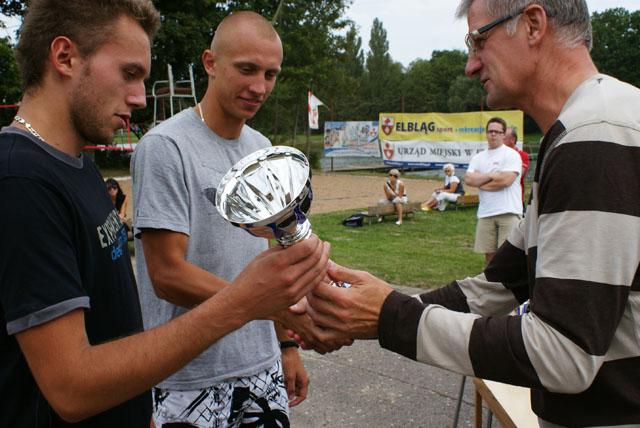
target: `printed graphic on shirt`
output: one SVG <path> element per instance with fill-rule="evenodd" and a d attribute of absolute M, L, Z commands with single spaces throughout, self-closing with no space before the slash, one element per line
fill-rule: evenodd
<path fill-rule="evenodd" d="M 119 217 L 118 212 L 114 209 L 109 214 L 103 225 L 97 227 L 97 233 L 98 239 L 102 248 L 111 247 L 111 258 L 115 261 L 122 255 L 124 246 L 126 245 L 127 239 L 127 233 L 125 228 Z"/>

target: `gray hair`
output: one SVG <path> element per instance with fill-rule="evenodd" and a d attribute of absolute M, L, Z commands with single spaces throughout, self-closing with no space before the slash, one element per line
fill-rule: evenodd
<path fill-rule="evenodd" d="M 511 130 L 511 132 L 514 138 L 514 141 L 517 141 L 518 139 L 518 137 L 517 128 L 514 126 L 510 127 L 508 127 L 507 130 Z"/>
<path fill-rule="evenodd" d="M 496 18 L 517 12 L 532 4 L 540 5 L 544 10 L 549 20 L 550 25 L 556 30 L 559 42 L 565 47 L 572 49 L 584 44 L 590 51 L 593 43 L 592 28 L 588 7 L 585 0 L 485 0 L 486 11 L 488 15 Z M 461 0 L 455 16 L 460 19 L 467 17 L 471 4 L 476 0 Z M 517 23 L 521 14 L 505 24 L 508 35 L 512 36 L 515 32 Z"/>
<path fill-rule="evenodd" d="M 452 163 L 448 163 L 443 166 L 443 171 L 447 171 L 445 170 L 450 169 L 452 170 L 452 175 L 455 175 L 455 168 L 453 164 Z"/>

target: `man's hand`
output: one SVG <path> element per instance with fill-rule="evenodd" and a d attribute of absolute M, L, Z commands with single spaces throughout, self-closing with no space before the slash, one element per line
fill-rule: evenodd
<path fill-rule="evenodd" d="M 344 346 L 349 346 L 353 343 L 353 339 L 335 331 L 326 330 L 316 325 L 306 312 L 307 303 L 305 297 L 302 300 L 291 307 L 287 310 L 280 313 L 275 317 L 288 329 L 289 336 L 298 342 L 303 349 L 312 349 L 318 353 L 323 354 L 337 350 Z"/>
<path fill-rule="evenodd" d="M 492 178 L 486 173 L 482 173 L 475 171 L 467 171 L 464 177 L 464 181 L 466 185 L 474 187 L 480 187 L 490 182 Z"/>
<path fill-rule="evenodd" d="M 226 287 L 224 292 L 239 295 L 235 297 L 242 303 L 244 313 L 250 315 L 250 319 L 266 319 L 277 312 L 285 309 L 297 302 L 310 291 L 325 277 L 329 255 L 330 245 L 320 240 L 313 234 L 311 237 L 287 248 L 273 247 L 259 254 L 240 274 L 234 281 L 232 287 Z"/>
<path fill-rule="evenodd" d="M 517 172 L 513 171 L 505 171 L 503 172 L 492 172 L 487 174 L 490 179 L 491 180 L 481 186 L 480 185 L 480 189 L 488 191 L 498 191 L 510 186 L 516 179 L 519 176 Z"/>
<path fill-rule="evenodd" d="M 334 287 L 324 282 L 320 283 L 307 297 L 309 305 L 307 311 L 315 323 L 320 327 L 340 333 L 345 336 L 360 339 L 372 339 L 378 337 L 378 324 L 381 308 L 386 298 L 393 290 L 387 283 L 366 272 L 348 269 L 331 262 L 328 271 L 329 277 L 335 281 L 347 282 L 351 284 L 351 288 L 344 288 Z"/>
<path fill-rule="evenodd" d="M 282 350 L 282 359 L 285 387 L 286 387 L 289 401 L 289 407 L 294 407 L 306 399 L 309 383 L 308 375 L 301 360 L 298 350 L 294 347 L 290 347 Z"/>

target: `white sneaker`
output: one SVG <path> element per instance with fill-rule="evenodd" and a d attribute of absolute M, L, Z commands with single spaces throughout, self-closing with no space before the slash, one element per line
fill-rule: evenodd
<path fill-rule="evenodd" d="M 383 219 L 382 217 L 378 217 L 377 220 L 378 223 L 380 223 L 384 220 Z"/>
<path fill-rule="evenodd" d="M 402 225 L 402 222 L 399 220 L 394 223 L 397 225 Z"/>

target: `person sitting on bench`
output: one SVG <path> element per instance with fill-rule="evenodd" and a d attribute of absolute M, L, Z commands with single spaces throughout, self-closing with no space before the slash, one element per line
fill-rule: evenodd
<path fill-rule="evenodd" d="M 422 204 L 422 210 L 429 211 L 435 208 L 441 211 L 444 211 L 449 202 L 456 202 L 459 196 L 465 195 L 462 183 L 459 178 L 455 174 L 455 168 L 453 164 L 449 163 L 444 165 L 443 170 L 445 174 L 444 186 L 435 189 L 431 196 L 426 202 Z"/>
<path fill-rule="evenodd" d="M 397 226 L 402 224 L 403 208 L 408 200 L 405 191 L 404 183 L 399 179 L 400 173 L 397 169 L 391 169 L 389 172 L 389 178 L 385 183 L 383 187 L 386 198 L 379 200 L 378 205 L 382 206 L 392 204 L 395 206 L 398 219 L 396 222 Z M 382 217 L 378 217 L 378 222 L 382 222 Z"/>

